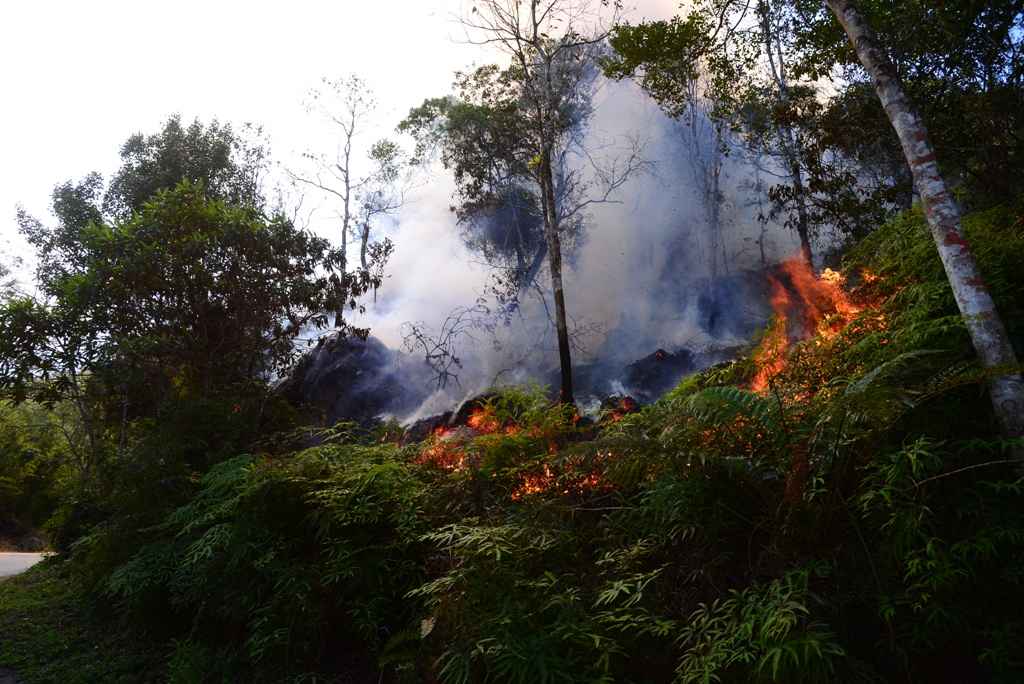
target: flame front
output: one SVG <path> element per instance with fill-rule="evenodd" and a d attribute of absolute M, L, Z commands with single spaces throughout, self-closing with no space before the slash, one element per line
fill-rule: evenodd
<path fill-rule="evenodd" d="M 785 356 L 789 346 L 788 323 L 788 313 L 790 306 L 789 293 L 779 280 L 769 275 L 772 293 L 770 300 L 774 315 L 770 326 L 755 355 L 755 362 L 758 369 L 752 383 L 752 390 L 759 392 L 764 391 L 769 386 L 769 381 L 785 367 Z"/>
<path fill-rule="evenodd" d="M 521 426 L 502 420 L 491 406 L 485 405 L 473 410 L 462 427 L 443 426 L 436 428 L 422 447 L 417 461 L 451 472 L 461 472 L 478 466 L 481 455 L 480 450 L 488 448 L 482 443 L 472 444 L 476 438 L 487 436 L 499 438 L 520 435 L 525 437 L 523 457 L 527 456 L 533 448 L 544 449 L 549 456 L 557 456 L 561 441 L 565 436 L 560 429 L 552 432 L 535 425 L 524 430 Z M 518 483 L 509 494 L 512 501 L 519 501 L 526 497 L 551 491 L 556 488 L 566 495 L 604 486 L 601 477 L 582 462 L 570 460 L 554 466 L 547 461 L 517 475 Z M 620 408 L 626 411 L 635 410 L 635 403 L 630 399 L 621 403 Z M 599 454 L 598 462 L 603 462 L 611 453 Z M 579 416 L 573 415 L 573 426 Z"/>
<path fill-rule="evenodd" d="M 772 379 L 786 368 L 788 352 L 794 340 L 792 336 L 803 339 L 816 334 L 820 342 L 834 339 L 863 308 L 850 300 L 844 288 L 846 277 L 840 272 L 827 268 L 817 277 L 803 258 L 796 256 L 779 265 L 780 276 L 769 275 L 771 290 L 770 302 L 773 312 L 772 322 L 754 357 L 757 369 L 750 387 L 758 393 L 767 390 Z M 793 315 L 798 316 L 798 325 L 790 321 Z M 789 283 L 789 288 L 784 284 L 783 279 Z"/>
<path fill-rule="evenodd" d="M 461 442 L 458 438 L 457 432 L 455 428 L 437 427 L 428 440 L 425 447 L 420 453 L 419 462 L 424 463 L 431 463 L 447 471 L 463 470 L 466 466 L 466 455 Z"/>

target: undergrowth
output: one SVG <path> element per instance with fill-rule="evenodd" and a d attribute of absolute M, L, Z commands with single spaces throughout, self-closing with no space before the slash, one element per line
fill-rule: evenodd
<path fill-rule="evenodd" d="M 0 666 L 14 669 L 23 684 L 89 684 L 107 682 L 119 684 L 161 682 L 166 680 L 165 645 L 140 639 L 132 630 L 97 618 L 88 603 L 70 580 L 70 568 L 56 560 L 50 560 L 34 567 L 21 576 L 0 580 Z"/>
<path fill-rule="evenodd" d="M 93 602 L 167 647 L 164 668 L 170 681 L 611 682 L 1012 682 L 1024 679 L 1024 485 L 1013 467 L 1011 445 L 998 439 L 983 381 L 922 218 L 910 213 L 881 228 L 849 253 L 845 267 L 863 311 L 837 338 L 802 341 L 764 395 L 747 390 L 755 369 L 749 359 L 723 364 L 687 379 L 662 399 L 636 413 L 587 427 L 536 390 L 506 389 L 484 404 L 485 432 L 430 437 L 425 443 L 401 446 L 388 431 L 368 436 L 337 430 L 313 448 L 259 450 L 220 462 L 193 482 L 194 494 L 156 522 L 134 528 L 131 550 L 121 540 L 125 519 L 98 525 L 77 542 L 67 566 Z M 1005 207 L 969 218 L 966 228 L 998 305 L 1019 343 L 1024 311 L 1024 239 L 1018 207 Z M 23 666 L 7 646 L 0 664 Z"/>

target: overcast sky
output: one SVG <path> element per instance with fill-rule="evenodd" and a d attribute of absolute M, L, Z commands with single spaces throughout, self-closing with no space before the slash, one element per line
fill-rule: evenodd
<path fill-rule="evenodd" d="M 119 145 L 133 132 L 154 133 L 169 114 L 179 112 L 187 122 L 195 117 L 239 124 L 250 121 L 264 126 L 276 160 L 294 165 L 296 152 L 331 144 L 302 106 L 305 94 L 323 77 L 357 73 L 372 84 L 381 104 L 377 119 L 381 132 L 387 134 L 408 110 L 426 97 L 448 92 L 454 71 L 486 60 L 487 55 L 460 41 L 463 35 L 455 19 L 468 0 L 352 0 L 279 2 L 220 0 L 178 0 L 174 3 L 110 0 L 86 2 L 36 0 L 5 4 L 0 25 L 0 216 L 0 249 L 23 253 L 14 218 L 17 203 L 41 218 L 48 217 L 49 194 L 55 184 L 96 170 L 108 177 L 117 166 Z M 447 197 L 437 192 L 413 205 L 402 220 L 442 220 Z M 668 16 L 677 4 L 672 0 L 637 0 L 630 16 Z M 427 233 L 403 226 L 405 261 Z M 456 250 L 456 241 L 449 244 L 422 244 L 424 250 Z M 468 276 L 458 269 L 448 274 L 454 280 Z"/>
<path fill-rule="evenodd" d="M 277 156 L 285 157 L 308 142 L 303 134 L 310 121 L 301 104 L 305 93 L 321 78 L 356 71 L 376 87 L 385 103 L 383 118 L 447 88 L 452 71 L 473 58 L 472 49 L 449 39 L 455 28 L 449 17 L 459 8 L 459 0 L 406 0 L 310 2 L 240 2 L 220 0 L 178 0 L 173 3 L 134 1 L 57 2 L 5 3 L 0 40 L 0 84 L 4 101 L 0 122 L 0 209 L 5 234 L 12 230 L 14 205 L 19 201 L 36 213 L 45 213 L 50 190 L 57 182 L 96 170 L 107 174 L 116 167 L 118 146 L 133 131 L 154 132 L 170 113 L 237 123 L 252 121 L 264 125 Z"/>

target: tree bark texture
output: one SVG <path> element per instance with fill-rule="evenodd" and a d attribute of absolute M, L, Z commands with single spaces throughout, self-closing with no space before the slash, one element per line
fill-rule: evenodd
<path fill-rule="evenodd" d="M 561 252 L 558 217 L 555 200 L 555 192 L 552 171 L 551 152 L 546 148 L 541 154 L 540 169 L 544 215 L 544 224 L 553 293 L 560 366 L 560 403 L 573 404 L 574 400 L 570 345 L 568 334 L 566 309 L 562 279 Z"/>
<path fill-rule="evenodd" d="M 787 124 L 782 124 L 777 127 L 782 155 L 791 179 L 793 195 L 797 213 L 796 228 L 800 242 L 801 257 L 813 271 L 813 254 L 810 239 L 810 225 L 803 174 L 796 137 L 791 126 Z M 773 41 L 775 35 L 771 23 L 771 12 L 768 4 L 763 0 L 758 4 L 761 17 L 764 46 L 777 92 L 778 103 L 785 108 L 790 107 L 790 94 L 783 51 L 777 39 Z"/>
<path fill-rule="evenodd" d="M 952 196 L 940 172 L 935 151 L 930 142 L 925 124 L 908 99 L 889 56 L 882 48 L 853 0 L 825 0 L 826 4 L 844 28 L 862 64 L 873 80 L 877 94 L 899 138 L 921 200 L 929 228 L 936 245 L 957 303 L 983 367 L 991 373 L 988 385 L 995 414 L 1006 437 L 1024 437 L 1024 380 L 1011 342 L 963 233 L 960 208 Z"/>

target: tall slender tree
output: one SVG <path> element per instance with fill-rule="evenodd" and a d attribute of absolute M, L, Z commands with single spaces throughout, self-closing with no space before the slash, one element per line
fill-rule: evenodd
<path fill-rule="evenodd" d="M 896 69 L 853 0 L 825 0 L 826 5 L 843 27 L 861 62 L 872 78 L 879 98 L 898 136 L 922 203 L 927 221 L 959 308 L 983 366 L 990 372 L 989 389 L 995 414 L 1005 434 L 1011 437 L 1024 437 L 1024 380 L 1020 373 L 1020 366 L 1010 340 L 963 232 L 960 207 L 952 196 L 938 165 L 937 154 L 930 141 L 927 126 L 905 93 Z"/>
<path fill-rule="evenodd" d="M 337 148 L 332 154 L 308 152 L 303 155 L 312 168 L 308 171 L 288 171 L 294 182 L 308 186 L 333 197 L 339 204 L 337 214 L 341 222 L 339 258 L 339 270 L 343 292 L 354 288 L 354 281 L 366 281 L 371 271 L 381 268 L 390 251 L 390 242 L 384 241 L 375 249 L 371 239 L 374 222 L 395 212 L 403 204 L 404 194 L 400 179 L 405 161 L 400 146 L 384 138 L 365 149 L 365 161 L 359 158 L 364 155 L 358 147 L 358 140 L 370 127 L 370 117 L 378 105 L 366 82 L 357 75 L 337 79 L 323 79 L 321 87 L 311 91 L 306 108 L 324 117 L 339 133 Z M 344 328 L 344 310 L 347 305 L 354 305 L 352 298 L 344 295 L 335 307 L 335 327 Z M 350 273 L 349 239 L 359 242 L 359 273 Z"/>
<path fill-rule="evenodd" d="M 561 156 L 572 136 L 578 133 L 582 109 L 589 110 L 589 94 L 583 86 L 589 77 L 586 68 L 590 50 L 604 41 L 608 33 L 600 28 L 603 10 L 610 4 L 616 12 L 619 3 L 592 3 L 587 0 L 480 0 L 463 20 L 469 42 L 499 49 L 510 59 L 510 66 L 500 75 L 512 99 L 509 103 L 523 127 L 515 132 L 528 154 L 525 167 L 538 190 L 548 268 L 550 273 L 560 370 L 560 400 L 568 404 L 574 401 L 570 340 L 562 270 L 562 229 L 590 200 L 579 201 L 568 211 L 563 201 L 572 183 L 561 177 Z M 604 179 L 607 192 L 620 186 L 637 161 L 634 155 L 624 169 L 620 168 Z"/>
<path fill-rule="evenodd" d="M 603 40 L 603 35 L 587 36 L 577 24 L 587 6 L 565 0 L 484 0 L 474 6 L 470 15 L 462 21 L 472 33 L 471 41 L 499 48 L 509 56 L 530 130 L 534 155 L 530 161 L 540 189 L 542 215 L 554 306 L 560 368 L 560 401 L 573 403 L 573 384 L 570 346 L 562 270 L 562 247 L 554 170 L 560 142 L 570 131 L 573 123 L 570 114 L 574 90 L 565 78 L 574 72 L 569 68 L 580 50 Z"/>
<path fill-rule="evenodd" d="M 763 44 L 763 53 L 768 67 L 767 71 L 774 86 L 770 93 L 776 109 L 785 114 L 776 120 L 774 125 L 779 142 L 778 149 L 790 178 L 792 196 L 796 216 L 794 224 L 801 244 L 800 255 L 809 266 L 813 264 L 813 254 L 810 239 L 810 228 L 805 173 L 801 159 L 801 147 L 793 125 L 788 120 L 793 104 L 787 44 L 793 32 L 789 24 L 792 20 L 784 2 L 776 0 L 759 0 L 756 7 L 756 13 L 759 29 L 757 37 Z"/>

